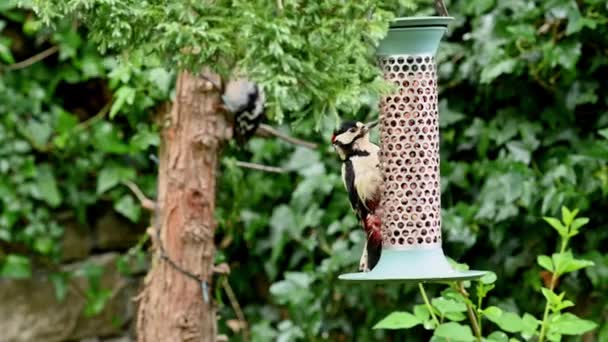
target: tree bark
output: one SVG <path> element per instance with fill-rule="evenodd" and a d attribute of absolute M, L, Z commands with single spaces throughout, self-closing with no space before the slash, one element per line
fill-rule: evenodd
<path fill-rule="evenodd" d="M 214 341 L 217 335 L 215 309 L 212 301 L 211 284 L 215 249 L 214 234 L 216 223 L 214 219 L 216 174 L 222 144 L 230 135 L 230 128 L 220 107 L 220 95 L 206 80 L 184 72 L 177 78 L 176 97 L 170 112 L 166 114 L 162 123 L 156 219 L 152 229 L 160 229 L 160 241 L 158 241 L 156 232 L 152 232 L 155 252 L 151 269 L 146 277 L 140 299 L 137 322 L 138 342 L 179 341 Z M 209 283 L 207 300 L 205 302 L 201 283 L 177 270 L 171 263 L 161 257 L 160 242 L 164 248 L 164 254 L 180 268 Z"/>

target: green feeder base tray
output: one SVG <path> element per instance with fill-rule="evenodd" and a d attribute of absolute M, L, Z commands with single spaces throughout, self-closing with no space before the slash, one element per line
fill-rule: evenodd
<path fill-rule="evenodd" d="M 422 248 L 405 250 L 389 249 L 383 250 L 381 257 L 377 265 L 369 272 L 347 273 L 339 276 L 339 280 L 365 282 L 440 282 L 458 280 L 469 280 L 479 278 L 487 273 L 486 271 L 458 271 L 453 269 L 444 255 L 441 248 Z"/>

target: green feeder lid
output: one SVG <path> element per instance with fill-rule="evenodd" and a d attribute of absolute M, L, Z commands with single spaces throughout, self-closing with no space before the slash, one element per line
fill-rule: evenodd
<path fill-rule="evenodd" d="M 370 272 L 347 273 L 339 276 L 340 280 L 360 282 L 376 282 L 380 283 L 393 282 L 440 282 L 460 280 L 469 280 L 479 278 L 486 274 L 486 271 L 460 271 L 453 269 L 444 255 L 440 246 L 435 248 L 421 248 L 400 250 L 398 249 L 384 249 L 377 265 Z"/>
<path fill-rule="evenodd" d="M 391 24 L 386 37 L 380 43 L 377 50 L 377 54 L 381 56 L 394 55 L 435 55 L 441 39 L 446 31 L 448 24 L 454 19 L 451 17 L 406 17 L 395 19 Z"/>
<path fill-rule="evenodd" d="M 392 23 L 390 24 L 390 28 L 399 28 L 422 27 L 447 27 L 449 23 L 455 19 L 452 17 L 440 17 L 434 16 L 432 17 L 402 17 L 394 19 Z"/>

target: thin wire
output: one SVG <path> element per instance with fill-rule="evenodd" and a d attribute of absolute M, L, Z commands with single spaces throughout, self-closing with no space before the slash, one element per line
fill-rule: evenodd
<path fill-rule="evenodd" d="M 201 279 L 200 276 L 193 273 L 183 268 L 170 258 L 165 251 L 163 243 L 161 239 L 161 226 L 158 220 L 159 211 L 157 206 L 156 211 L 156 234 L 159 247 L 160 251 L 160 259 L 166 262 L 173 268 L 180 273 L 194 280 L 201 285 L 202 296 L 205 303 L 209 303 L 208 283 L 206 279 Z"/>

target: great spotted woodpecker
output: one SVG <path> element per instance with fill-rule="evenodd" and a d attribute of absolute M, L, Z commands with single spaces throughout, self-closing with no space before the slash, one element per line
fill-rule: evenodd
<path fill-rule="evenodd" d="M 254 135 L 260 124 L 265 114 L 265 95 L 263 89 L 258 85 L 244 78 L 236 78 L 236 79 L 228 81 L 224 89 L 222 99 L 227 110 L 233 114 L 234 118 L 234 136 L 237 142 L 241 145 L 245 143 Z"/>
<path fill-rule="evenodd" d="M 379 162 L 379 147 L 369 141 L 369 132 L 378 122 L 366 125 L 360 122 L 344 122 L 334 133 L 332 137 L 332 144 L 340 158 L 342 162 L 342 177 L 352 207 L 359 219 L 367 236 L 366 242 L 359 266 L 360 271 L 368 271 L 374 268 L 380 258 L 382 243 L 380 211 L 380 200 L 382 184 L 382 177 Z"/>

